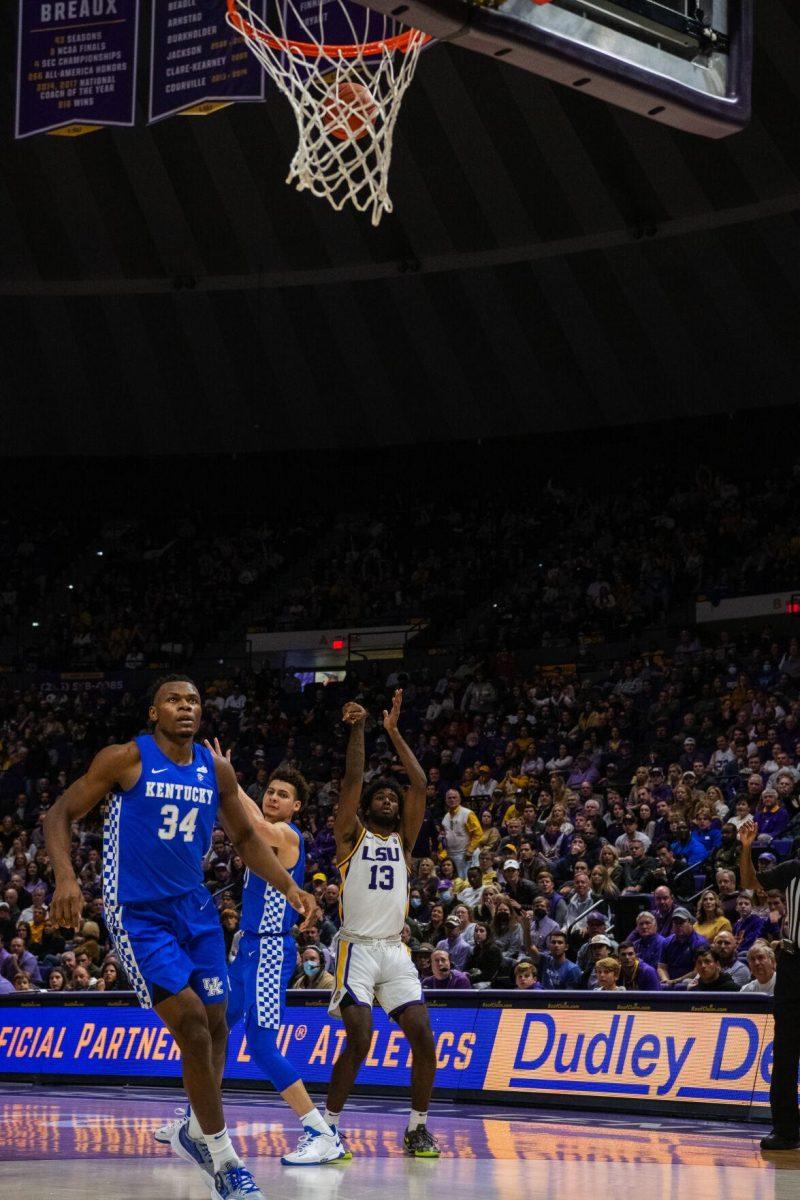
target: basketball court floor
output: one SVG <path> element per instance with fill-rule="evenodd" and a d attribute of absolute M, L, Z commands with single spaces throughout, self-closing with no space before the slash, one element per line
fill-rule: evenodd
<path fill-rule="evenodd" d="M 225 1106 L 233 1137 L 269 1200 L 532 1200 L 794 1200 L 800 1189 L 800 1152 L 763 1159 L 757 1146 L 765 1126 L 530 1110 L 486 1110 L 443 1103 L 433 1106 L 431 1123 L 443 1151 L 440 1161 L 411 1161 L 402 1155 L 405 1106 L 392 1100 L 355 1100 L 341 1123 L 355 1158 L 349 1163 L 331 1167 L 283 1168 L 278 1157 L 296 1144 L 296 1129 L 285 1109 L 257 1095 L 235 1095 Z M 0 1196 L 64 1200 L 207 1200 L 208 1193 L 197 1173 L 153 1140 L 152 1132 L 181 1103 L 181 1093 L 163 1090 L 16 1086 L 0 1088 Z"/>

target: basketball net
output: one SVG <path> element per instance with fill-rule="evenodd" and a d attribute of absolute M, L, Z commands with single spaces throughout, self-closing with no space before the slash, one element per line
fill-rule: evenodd
<path fill-rule="evenodd" d="M 387 189 L 396 120 L 404 93 L 412 81 L 423 45 L 429 41 L 429 36 L 342 0 L 276 0 L 267 23 L 246 0 L 227 0 L 227 22 L 239 33 L 291 105 L 297 122 L 299 139 L 286 182 L 327 200 L 337 212 L 349 201 L 360 211 L 370 211 L 373 225 L 378 225 L 384 212 L 391 212 L 393 207 Z M 336 18 L 335 29 L 346 38 L 333 44 L 323 41 L 327 24 L 330 30 L 332 9 Z M 382 23 L 382 33 L 375 39 L 376 20 Z"/>

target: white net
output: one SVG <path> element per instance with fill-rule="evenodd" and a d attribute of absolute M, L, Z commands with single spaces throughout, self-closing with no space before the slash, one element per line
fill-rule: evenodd
<path fill-rule="evenodd" d="M 247 0 L 228 0 L 228 22 L 241 35 L 293 108 L 298 128 L 298 144 L 286 182 L 326 200 L 338 211 L 349 201 L 360 211 L 370 211 L 373 225 L 378 225 L 384 212 L 393 211 L 387 185 L 395 127 L 402 98 L 413 77 L 422 48 L 429 40 L 427 35 L 344 0 L 270 0 L 266 21 Z"/>

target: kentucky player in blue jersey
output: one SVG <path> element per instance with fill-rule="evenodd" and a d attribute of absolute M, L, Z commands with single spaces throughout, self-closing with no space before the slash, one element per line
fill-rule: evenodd
<path fill-rule="evenodd" d="M 176 1154 L 199 1167 L 217 1200 L 263 1200 L 262 1194 L 234 1151 L 223 1117 L 221 1086 L 227 1043 L 226 1007 L 228 987 L 223 937 L 216 910 L 203 883 L 202 859 L 209 845 L 218 818 L 248 870 L 266 880 L 309 920 L 316 905 L 278 861 L 266 823 L 251 802 L 243 803 L 231 764 L 193 741 L 201 720 L 201 696 L 191 679 L 174 675 L 157 683 L 148 715 L 154 731 L 125 744 L 105 747 L 51 808 L 45 822 L 45 841 L 56 879 L 50 917 L 61 927 L 79 927 L 84 900 L 70 860 L 71 827 L 110 793 L 104 830 L 103 875 L 105 918 L 124 968 L 143 1007 L 153 1007 L 175 1038 L 182 1055 L 184 1085 L 190 1100 L 191 1116 L 176 1125 L 170 1142 Z"/>
<path fill-rule="evenodd" d="M 299 1118 L 303 1131 L 296 1150 L 282 1159 L 285 1165 L 308 1166 L 343 1161 L 352 1157 L 344 1148 L 339 1137 L 314 1106 L 296 1068 L 277 1049 L 277 1038 L 284 1011 L 286 990 L 296 969 L 297 945 L 291 931 L 296 922 L 294 912 L 278 889 L 248 869 L 245 876 L 239 946 L 230 970 L 229 1028 L 244 1018 L 248 1050 L 263 1073 Z M 297 770 L 280 766 L 271 774 L 261 807 L 268 826 L 266 834 L 279 860 L 300 887 L 305 878 L 305 847 L 301 832 L 293 821 L 308 796 L 308 783 Z M 240 790 L 242 803 L 253 804 L 245 792 Z M 218 740 L 212 749 L 222 754 Z"/>

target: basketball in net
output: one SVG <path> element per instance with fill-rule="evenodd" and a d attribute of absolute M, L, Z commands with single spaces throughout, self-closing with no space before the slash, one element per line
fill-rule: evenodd
<path fill-rule="evenodd" d="M 360 211 L 368 211 L 375 226 L 393 206 L 387 188 L 394 132 L 402 99 L 413 78 L 421 50 L 431 38 L 349 0 L 226 0 L 228 22 L 242 37 L 293 108 L 298 131 L 298 143 L 286 181 L 327 200 L 337 211 L 349 203 Z"/>
<path fill-rule="evenodd" d="M 337 85 L 322 102 L 322 119 L 329 136 L 341 140 L 352 138 L 359 140 L 367 135 L 369 125 L 375 121 L 379 109 L 369 89 L 362 84 L 345 81 Z"/>

